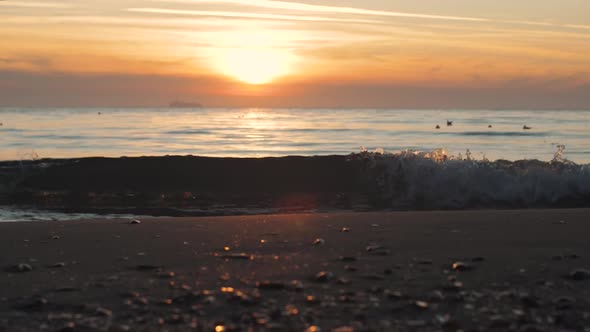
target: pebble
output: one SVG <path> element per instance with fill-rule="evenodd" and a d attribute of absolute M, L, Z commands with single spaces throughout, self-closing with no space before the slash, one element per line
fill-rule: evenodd
<path fill-rule="evenodd" d="M 313 241 L 313 245 L 323 245 L 325 244 L 325 240 L 321 238 L 317 238 Z"/>
<path fill-rule="evenodd" d="M 448 315 L 437 315 L 435 319 L 437 323 L 441 325 L 444 328 L 450 330 L 455 330 L 455 331 L 460 329 L 460 325 L 452 316 L 447 314 Z"/>
<path fill-rule="evenodd" d="M 341 232 L 349 232 L 352 230 L 350 228 L 346 227 L 342 227 Z"/>
<path fill-rule="evenodd" d="M 384 296 L 385 295 L 390 299 L 400 300 L 401 299 L 404 297 L 402 293 L 398 291 L 385 290 L 384 292 Z"/>
<path fill-rule="evenodd" d="M 458 281 L 453 281 L 446 284 L 442 287 L 446 290 L 451 291 L 458 291 L 462 289 L 463 289 L 464 285 L 462 282 Z"/>
<path fill-rule="evenodd" d="M 578 281 L 586 280 L 590 279 L 590 270 L 586 269 L 576 269 L 572 271 L 568 275 L 570 279 Z"/>
<path fill-rule="evenodd" d="M 60 236 L 59 235 L 55 235 L 51 238 L 54 240 L 59 240 L 60 238 Z"/>
<path fill-rule="evenodd" d="M 445 295 L 439 290 L 434 290 L 429 297 L 429 299 L 433 302 L 440 302 L 445 300 Z"/>
<path fill-rule="evenodd" d="M 21 309 L 30 310 L 36 310 L 40 309 L 48 304 L 48 300 L 44 298 L 40 297 L 42 298 L 37 298 L 25 303 L 21 305 L 20 306 Z"/>
<path fill-rule="evenodd" d="M 238 260 L 254 260 L 254 255 L 249 254 L 245 253 L 230 253 L 232 254 L 227 254 L 221 255 L 221 258 L 225 259 Z"/>
<path fill-rule="evenodd" d="M 129 225 L 130 224 L 134 225 L 141 224 L 141 221 L 136 219 L 132 219 L 134 220 L 129 221 Z"/>
<path fill-rule="evenodd" d="M 348 279 L 344 278 L 338 278 L 337 283 L 343 285 L 350 285 L 351 283 L 352 282 Z"/>
<path fill-rule="evenodd" d="M 28 272 L 33 270 L 32 266 L 28 264 L 24 263 L 19 263 L 21 264 L 16 265 L 14 269 L 17 272 Z"/>
<path fill-rule="evenodd" d="M 96 309 L 96 313 L 99 315 L 106 317 L 111 317 L 113 314 L 111 310 L 101 307 L 100 307 Z"/>
<path fill-rule="evenodd" d="M 315 277 L 316 281 L 322 282 L 326 282 L 330 281 L 334 278 L 334 274 L 331 272 L 326 271 L 322 271 L 318 273 L 317 273 Z"/>
<path fill-rule="evenodd" d="M 387 249 L 381 245 L 377 244 L 371 244 L 366 247 L 366 251 L 367 251 L 369 255 L 380 256 L 386 256 L 391 255 L 391 251 Z"/>
<path fill-rule="evenodd" d="M 175 277 L 176 276 L 175 272 L 171 272 L 173 271 L 169 272 L 158 272 L 157 275 L 159 278 L 164 279 L 170 279 Z"/>
<path fill-rule="evenodd" d="M 311 304 L 317 304 L 321 302 L 318 297 L 311 295 L 306 295 L 305 298 L 306 303 Z"/>
<path fill-rule="evenodd" d="M 53 268 L 61 268 L 66 266 L 66 263 L 64 262 L 58 262 L 51 266 Z"/>
<path fill-rule="evenodd" d="M 302 291 L 304 290 L 304 286 L 302 282 L 298 280 L 293 280 L 290 285 L 292 289 L 298 292 Z"/>
<path fill-rule="evenodd" d="M 380 250 L 385 248 L 384 247 L 380 245 L 376 244 L 371 244 L 366 247 L 366 251 L 369 252 Z"/>
<path fill-rule="evenodd" d="M 341 256 L 340 259 L 341 261 L 348 262 L 352 262 L 357 260 L 357 258 L 352 256 Z"/>
<path fill-rule="evenodd" d="M 429 307 L 429 303 L 424 301 L 415 301 L 414 303 L 417 308 L 424 309 L 428 309 Z"/>
<path fill-rule="evenodd" d="M 72 331 L 72 332 L 76 330 L 76 324 L 73 322 L 67 322 L 62 328 L 57 331 L 62 332 L 68 332 Z"/>
<path fill-rule="evenodd" d="M 350 272 L 354 272 L 358 271 L 358 268 L 354 266 L 349 265 L 345 265 L 344 268 L 345 270 Z"/>
<path fill-rule="evenodd" d="M 456 271 L 467 271 L 472 269 L 474 268 L 470 265 L 464 262 L 459 261 L 452 264 L 452 269 Z"/>
<path fill-rule="evenodd" d="M 575 303 L 575 299 L 571 297 L 564 296 L 562 297 L 556 298 L 553 302 L 555 305 L 557 309 L 562 310 L 572 309 Z"/>

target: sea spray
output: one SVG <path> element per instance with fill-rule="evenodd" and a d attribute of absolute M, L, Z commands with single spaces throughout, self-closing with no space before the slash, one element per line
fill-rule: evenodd
<path fill-rule="evenodd" d="M 500 160 L 494 161 L 474 159 L 468 150 L 466 158 L 449 156 L 443 148 L 427 152 L 413 151 L 409 150 L 396 153 L 366 152 L 351 155 L 351 159 L 361 160 L 363 165 L 362 173 L 367 184 L 370 204 L 380 208 L 407 209 L 451 209 L 484 208 L 575 207 L 588 206 L 590 202 L 590 168 L 586 165 L 578 165 L 564 158 L 564 147 L 560 144 L 553 160 L 549 162 L 534 160 L 524 160 L 514 161 Z"/>

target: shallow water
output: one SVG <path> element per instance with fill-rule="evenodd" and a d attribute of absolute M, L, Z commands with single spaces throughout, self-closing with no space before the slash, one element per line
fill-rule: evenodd
<path fill-rule="evenodd" d="M 146 216 L 137 216 L 129 214 L 101 214 L 101 215 L 90 213 L 65 213 L 32 208 L 21 208 L 9 206 L 0 206 L 0 222 L 11 222 L 34 221 L 64 221 L 79 220 L 102 219 L 121 219 L 144 218 Z"/>
<path fill-rule="evenodd" d="M 93 156 L 190 155 L 247 157 L 346 154 L 359 151 L 362 146 L 370 150 L 378 148 L 393 152 L 409 149 L 429 151 L 443 147 L 451 154 L 464 154 L 468 148 L 476 158 L 519 160 L 526 159 L 552 160 L 557 144 L 566 145 L 565 158 L 578 163 L 590 163 L 590 111 L 463 111 L 381 110 L 239 109 L 36 109 L 0 108 L 0 160 L 17 160 L 37 158 L 59 158 Z M 446 120 L 454 121 L 453 126 L 446 126 Z M 532 130 L 523 130 L 524 125 L 531 126 Z"/>

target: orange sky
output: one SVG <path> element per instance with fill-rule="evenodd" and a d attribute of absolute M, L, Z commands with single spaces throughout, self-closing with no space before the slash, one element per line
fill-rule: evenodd
<path fill-rule="evenodd" d="M 590 5 L 589 1 L 569 0 L 526 0 L 515 1 L 489 0 L 423 0 L 418 3 L 409 0 L 287 1 L 253 0 L 105 0 L 97 1 L 7 0 L 0 3 L 0 106 L 164 106 L 176 99 L 198 101 L 209 106 L 466 108 L 590 108 Z"/>

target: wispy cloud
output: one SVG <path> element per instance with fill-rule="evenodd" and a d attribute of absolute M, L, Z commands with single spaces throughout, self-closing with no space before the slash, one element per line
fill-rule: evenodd
<path fill-rule="evenodd" d="M 363 15 L 389 17 L 400 17 L 445 20 L 468 21 L 484 22 L 489 20 L 484 18 L 455 16 L 435 15 L 415 13 L 398 12 L 392 11 L 374 10 L 351 7 L 332 6 L 320 5 L 314 5 L 295 2 L 260 0 L 219 0 L 218 2 L 229 4 L 260 7 L 264 8 L 310 12 L 336 14 L 344 14 Z M 165 2 L 188 3 L 199 4 L 212 3 L 212 0 L 152 0 L 155 2 Z"/>
<path fill-rule="evenodd" d="M 254 13 L 220 11 L 181 10 L 160 8 L 128 8 L 127 11 L 131 12 L 152 13 L 163 14 L 180 15 L 203 16 L 219 17 L 242 18 L 277 20 L 304 21 L 323 22 L 362 23 L 368 23 L 374 24 L 382 22 L 373 20 L 355 19 L 335 18 L 315 16 L 284 15 L 278 14 Z"/>
<path fill-rule="evenodd" d="M 215 1 L 209 0 L 152 0 L 152 2 L 169 3 L 202 4 L 223 3 L 228 4 L 257 7 L 262 8 L 305 12 L 309 12 L 331 14 L 344 14 L 369 16 L 392 17 L 411 18 L 437 20 L 477 22 L 489 22 L 501 24 L 511 24 L 568 29 L 590 29 L 590 26 L 573 24 L 536 21 L 503 20 L 480 17 L 458 16 L 439 15 L 378 10 L 350 7 L 319 5 L 315 5 L 289 1 L 259 0 L 219 0 Z"/>
<path fill-rule="evenodd" d="M 540 22 L 530 21 L 499 21 L 497 22 L 508 24 L 524 25 L 533 26 L 543 27 L 556 28 L 579 29 L 590 29 L 590 26 L 585 25 L 567 24 L 556 23 L 546 22 L 538 21 Z"/>
<path fill-rule="evenodd" d="M 6 1 L 0 1 L 0 7 L 15 7 L 38 8 L 68 8 L 72 7 L 71 5 L 63 3 L 36 2 L 26 2 Z"/>

